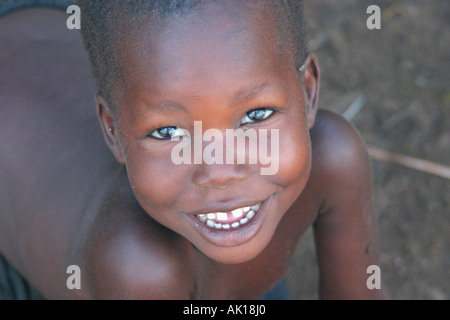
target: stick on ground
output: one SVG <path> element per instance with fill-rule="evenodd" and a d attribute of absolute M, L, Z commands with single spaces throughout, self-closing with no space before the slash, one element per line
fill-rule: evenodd
<path fill-rule="evenodd" d="M 450 180 L 450 168 L 443 165 L 424 160 L 411 157 L 399 154 L 393 153 L 389 151 L 374 147 L 368 147 L 368 152 L 371 158 L 379 160 L 386 161 L 394 163 L 410 168 L 442 177 Z"/>

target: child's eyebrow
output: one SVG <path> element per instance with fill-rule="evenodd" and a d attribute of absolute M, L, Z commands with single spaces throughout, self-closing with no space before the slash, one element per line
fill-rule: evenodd
<path fill-rule="evenodd" d="M 281 88 L 281 84 L 277 82 L 268 81 L 254 87 L 241 89 L 230 100 L 232 105 L 241 103 L 252 99 L 259 95 L 266 90 L 275 90 Z M 186 107 L 179 103 L 172 101 L 165 101 L 165 102 L 154 104 L 144 104 L 147 106 L 146 110 L 155 113 L 161 113 L 173 111 L 180 111 L 188 113 Z"/>
<path fill-rule="evenodd" d="M 279 89 L 281 88 L 281 84 L 277 82 L 267 81 L 255 87 L 242 89 L 235 94 L 231 100 L 232 104 L 238 104 L 242 102 L 250 100 L 254 98 L 259 95 L 262 91 L 269 89 Z"/>
<path fill-rule="evenodd" d="M 165 102 L 159 103 L 154 105 L 150 105 L 146 104 L 148 108 L 147 111 L 155 112 L 159 113 L 163 113 L 167 111 L 177 111 L 188 112 L 186 108 L 183 105 L 176 102 L 171 101 L 167 101 Z"/>

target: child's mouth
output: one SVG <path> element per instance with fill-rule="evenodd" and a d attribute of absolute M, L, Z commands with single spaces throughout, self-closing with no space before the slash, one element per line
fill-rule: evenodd
<path fill-rule="evenodd" d="M 186 212 L 186 217 L 192 222 L 194 227 L 206 241 L 214 245 L 221 247 L 233 247 L 241 245 L 248 242 L 259 233 L 266 219 L 266 212 L 272 195 L 262 201 L 254 200 L 244 206 L 235 208 L 231 207 L 227 208 L 220 212 L 207 212 L 188 214 Z"/>
<path fill-rule="evenodd" d="M 195 215 L 197 219 L 198 219 L 208 227 L 215 230 L 225 230 L 236 229 L 248 223 L 259 211 L 263 202 L 250 206 L 238 208 L 231 211 L 225 212 L 215 212 Z"/>

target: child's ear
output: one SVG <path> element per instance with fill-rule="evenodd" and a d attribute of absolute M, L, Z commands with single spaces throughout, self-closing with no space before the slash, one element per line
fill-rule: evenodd
<path fill-rule="evenodd" d="M 97 93 L 95 97 L 96 104 L 97 108 L 97 116 L 99 120 L 105 141 L 107 145 L 112 152 L 117 161 L 121 164 L 125 164 L 125 159 L 121 148 L 118 139 L 118 133 L 114 116 L 106 100 L 102 97 L 101 93 Z"/>
<path fill-rule="evenodd" d="M 307 119 L 307 125 L 310 130 L 314 125 L 315 120 L 318 108 L 318 103 L 320 84 L 320 71 L 318 63 L 316 56 L 312 53 L 309 53 L 305 61 L 303 81 L 306 95 Z"/>

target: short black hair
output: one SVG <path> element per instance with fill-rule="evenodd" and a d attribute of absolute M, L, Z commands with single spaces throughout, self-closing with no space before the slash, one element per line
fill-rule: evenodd
<path fill-rule="evenodd" d="M 173 15 L 184 15 L 197 9 L 206 4 L 218 0 L 91 0 L 78 0 L 82 15 L 81 31 L 85 47 L 88 52 L 92 67 L 92 71 L 97 83 L 100 92 L 112 109 L 115 109 L 113 93 L 114 85 L 124 80 L 120 67 L 114 45 L 123 30 L 128 27 L 137 27 L 151 16 L 164 19 Z M 274 10 L 278 30 L 283 35 L 280 46 L 289 46 L 293 51 L 293 59 L 297 68 L 303 64 L 308 53 L 307 49 L 306 30 L 303 15 L 303 0 L 255 0 L 271 6 Z"/>

